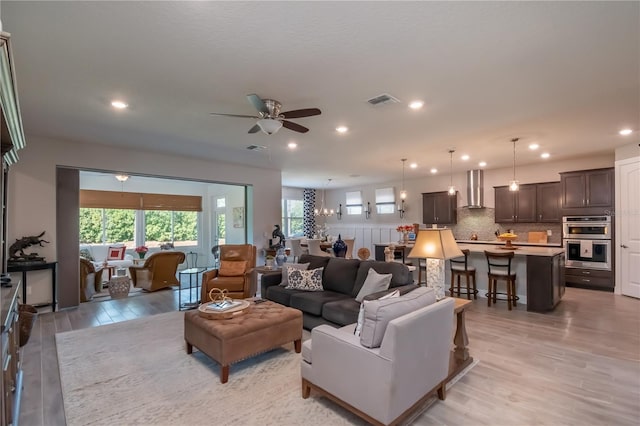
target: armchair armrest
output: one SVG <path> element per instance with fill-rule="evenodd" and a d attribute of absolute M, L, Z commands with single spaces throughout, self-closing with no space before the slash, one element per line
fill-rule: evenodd
<path fill-rule="evenodd" d="M 267 288 L 273 286 L 280 284 L 282 281 L 282 272 L 272 272 L 274 273 L 263 274 L 261 278 L 261 293 L 260 293 L 263 298 L 266 298 Z"/>

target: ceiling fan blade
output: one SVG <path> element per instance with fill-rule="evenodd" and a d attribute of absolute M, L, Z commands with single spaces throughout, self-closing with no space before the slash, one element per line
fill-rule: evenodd
<path fill-rule="evenodd" d="M 269 111 L 265 103 L 264 102 L 258 95 L 254 94 L 249 94 L 251 95 L 247 95 L 247 98 L 250 103 L 260 112 L 268 115 Z"/>
<path fill-rule="evenodd" d="M 296 118 L 310 117 L 311 116 L 320 115 L 321 113 L 320 109 L 316 108 L 308 108 L 306 109 L 302 109 L 289 111 L 281 113 L 282 116 L 287 119 Z"/>
<path fill-rule="evenodd" d="M 248 132 L 250 134 L 256 133 L 260 131 L 261 129 L 257 124 L 253 126 Z"/>
<path fill-rule="evenodd" d="M 296 123 L 290 121 L 284 120 L 282 121 L 283 127 L 284 127 L 290 130 L 297 131 L 295 132 L 305 133 L 309 131 L 309 129 Z"/>
<path fill-rule="evenodd" d="M 210 115 L 217 116 L 237 117 L 244 118 L 251 118 L 258 119 L 261 118 L 257 116 L 245 115 L 234 114 L 216 113 L 210 113 Z"/>

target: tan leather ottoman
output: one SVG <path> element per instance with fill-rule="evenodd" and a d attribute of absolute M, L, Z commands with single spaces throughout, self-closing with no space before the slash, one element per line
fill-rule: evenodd
<path fill-rule="evenodd" d="M 187 354 L 191 354 L 194 346 L 216 361 L 221 365 L 221 383 L 227 383 L 230 364 L 275 348 L 289 342 L 294 342 L 294 349 L 299 354 L 301 350 L 302 328 L 302 312 L 270 301 L 257 304 L 252 303 L 247 311 L 230 319 L 207 319 L 199 315 L 197 310 L 187 311 L 184 318 L 184 334 Z"/>

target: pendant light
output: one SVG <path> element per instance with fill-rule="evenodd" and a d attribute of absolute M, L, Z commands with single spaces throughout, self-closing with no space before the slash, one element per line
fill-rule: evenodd
<path fill-rule="evenodd" d="M 404 188 L 405 168 L 406 158 L 401 158 L 402 164 L 402 179 L 400 195 L 400 203 L 398 206 L 398 211 L 401 219 L 404 217 L 405 209 L 405 200 L 407 196 L 407 192 Z"/>
<path fill-rule="evenodd" d="M 519 183 L 517 179 L 516 181 L 516 142 L 520 139 L 518 138 L 514 138 L 510 141 L 513 143 L 513 180 L 510 181 L 509 188 L 510 191 L 514 192 L 519 190 Z"/>
<path fill-rule="evenodd" d="M 448 194 L 453 197 L 456 193 L 456 189 L 453 185 L 452 178 L 453 169 L 452 162 L 452 157 L 455 150 L 451 149 L 449 150 L 450 156 L 450 185 L 448 189 Z"/>
<path fill-rule="evenodd" d="M 330 183 L 332 179 L 328 179 L 328 183 L 325 186 L 322 191 L 322 197 L 321 202 L 320 209 L 315 209 L 314 212 L 315 216 L 328 217 L 332 216 L 334 214 L 334 210 L 325 208 L 325 189 Z"/>

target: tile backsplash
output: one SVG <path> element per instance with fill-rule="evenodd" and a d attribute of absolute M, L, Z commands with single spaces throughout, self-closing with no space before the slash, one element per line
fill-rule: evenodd
<path fill-rule="evenodd" d="M 473 233 L 477 234 L 478 240 L 491 241 L 496 239 L 495 235 L 496 229 L 501 233 L 509 229 L 513 229 L 516 234 L 520 236 L 519 241 L 527 242 L 527 233 L 531 231 L 543 231 L 552 230 L 552 235 L 548 237 L 548 243 L 555 244 L 560 244 L 562 240 L 561 234 L 562 228 L 561 223 L 507 223 L 499 224 L 495 223 L 495 209 L 491 208 L 473 209 L 463 207 L 457 208 L 457 224 L 452 226 L 451 228 L 456 239 L 465 240 L 470 240 Z"/>

